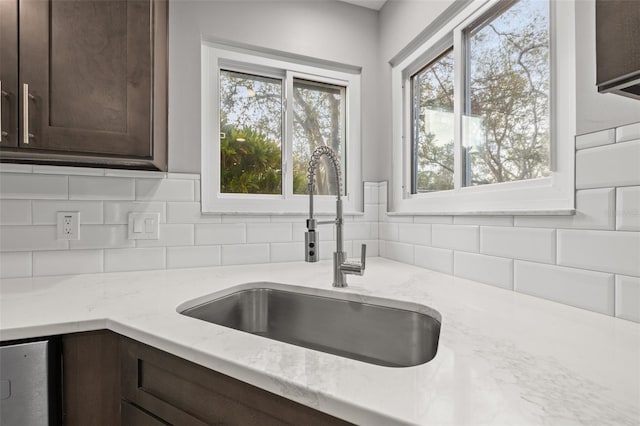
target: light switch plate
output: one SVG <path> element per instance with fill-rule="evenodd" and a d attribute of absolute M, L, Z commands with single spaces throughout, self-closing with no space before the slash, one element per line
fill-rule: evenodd
<path fill-rule="evenodd" d="M 159 229 L 160 213 L 133 212 L 129 212 L 128 217 L 128 238 L 132 240 L 155 240 L 159 239 Z"/>

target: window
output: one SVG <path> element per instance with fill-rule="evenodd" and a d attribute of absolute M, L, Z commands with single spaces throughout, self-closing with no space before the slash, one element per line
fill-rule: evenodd
<path fill-rule="evenodd" d="M 330 146 L 337 152 L 341 161 L 342 192 L 345 198 L 345 210 L 354 211 L 362 202 L 359 115 L 359 71 L 350 69 L 344 71 L 293 62 L 257 52 L 235 49 L 224 49 L 216 45 L 203 45 L 203 114 L 202 203 L 204 212 L 306 213 L 308 208 L 308 165 L 313 151 L 320 145 Z M 336 180 L 334 168 L 321 162 L 316 175 L 316 210 L 329 212 L 335 209 Z"/>
<path fill-rule="evenodd" d="M 454 157 L 453 153 L 454 145 L 454 108 L 453 85 L 454 81 L 453 66 L 453 47 L 449 49 L 411 77 L 412 99 L 412 144 L 413 148 L 412 181 L 412 193 L 454 189 Z"/>
<path fill-rule="evenodd" d="M 394 145 L 393 211 L 418 213 L 509 213 L 569 211 L 573 208 L 573 139 L 575 132 L 573 22 L 572 2 L 549 0 L 502 0 L 498 1 L 473 1 L 428 41 L 393 68 L 394 135 L 401 142 Z"/>
<path fill-rule="evenodd" d="M 220 192 L 228 193 L 282 194 L 282 178 L 283 96 L 282 80 L 220 69 Z"/>

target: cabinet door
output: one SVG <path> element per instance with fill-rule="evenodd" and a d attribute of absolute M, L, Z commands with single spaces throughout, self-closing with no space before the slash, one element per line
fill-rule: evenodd
<path fill-rule="evenodd" d="M 169 424 L 132 404 L 131 404 L 126 401 L 122 401 L 121 406 L 121 421 L 123 425 L 128 426 L 167 426 Z"/>
<path fill-rule="evenodd" d="M 152 32 L 153 2 L 149 0 L 20 0 L 20 57 L 21 73 L 20 90 L 24 124 L 19 139 L 20 148 L 69 153 L 81 153 L 144 158 L 152 158 L 151 130 L 152 126 L 152 53 L 153 43 Z"/>
<path fill-rule="evenodd" d="M 247 425 L 276 426 L 289 425 L 326 426 L 351 425 L 349 423 L 240 381 L 143 344 L 126 338 L 121 339 L 122 398 L 171 424 L 185 426 L 224 425 Z"/>
<path fill-rule="evenodd" d="M 67 426 L 120 426 L 120 373 L 119 346 L 120 337 L 116 334 L 108 331 L 87 332 L 65 335 L 62 339 L 63 367 L 63 424 Z"/>
<path fill-rule="evenodd" d="M 0 0 L 0 82 L 2 95 L 0 97 L 1 106 L 0 117 L 0 147 L 16 147 L 18 138 L 18 16 L 18 0 Z"/>

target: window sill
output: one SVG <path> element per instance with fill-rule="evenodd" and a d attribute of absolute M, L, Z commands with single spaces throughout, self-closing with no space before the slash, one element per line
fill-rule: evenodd
<path fill-rule="evenodd" d="M 569 216 L 577 214 L 575 209 L 553 209 L 551 210 L 507 210 L 485 211 L 463 211 L 421 212 L 387 212 L 387 215 L 391 217 L 416 216 Z"/>
<path fill-rule="evenodd" d="M 204 216 L 226 216 L 259 217 L 264 216 L 287 217 L 293 217 L 308 218 L 310 212 L 306 211 L 266 211 L 262 212 L 238 211 L 207 211 L 200 213 Z M 328 217 L 330 216 L 335 217 L 336 213 L 335 211 L 318 211 L 314 210 L 314 217 Z M 356 211 L 344 211 L 342 216 L 349 217 L 360 217 L 364 216 L 364 212 Z"/>

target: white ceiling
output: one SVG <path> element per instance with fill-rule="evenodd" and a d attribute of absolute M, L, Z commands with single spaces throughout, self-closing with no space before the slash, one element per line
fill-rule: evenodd
<path fill-rule="evenodd" d="M 375 10 L 380 10 L 387 0 L 339 0 L 341 1 L 353 4 L 359 6 L 364 7 Z"/>

